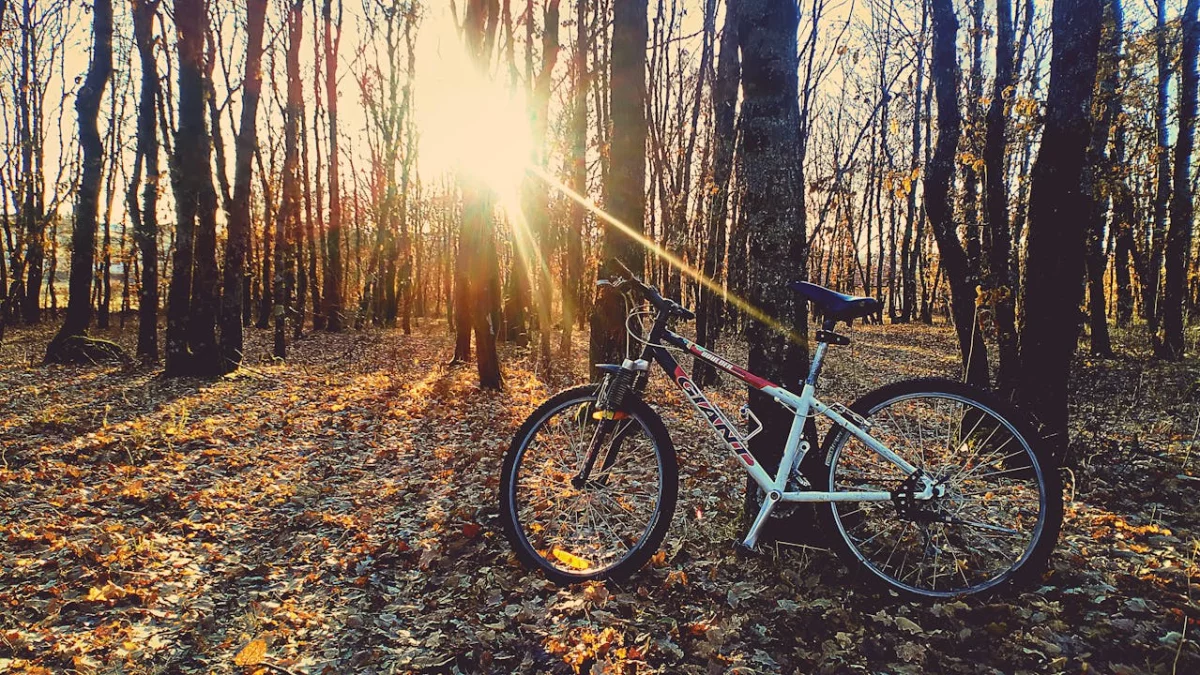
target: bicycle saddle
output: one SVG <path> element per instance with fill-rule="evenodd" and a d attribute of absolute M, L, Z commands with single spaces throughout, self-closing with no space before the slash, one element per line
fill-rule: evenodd
<path fill-rule="evenodd" d="M 789 284 L 789 288 L 799 293 L 815 305 L 823 315 L 838 321 L 846 321 L 867 316 L 879 312 L 882 306 L 879 300 L 871 297 L 860 297 L 840 293 L 813 283 L 802 281 L 794 281 Z"/>

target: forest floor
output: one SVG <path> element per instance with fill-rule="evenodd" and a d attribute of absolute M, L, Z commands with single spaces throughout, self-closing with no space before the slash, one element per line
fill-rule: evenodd
<path fill-rule="evenodd" d="M 12 330 L 0 350 L 0 672 L 173 673 L 605 672 L 609 673 L 932 672 L 1200 673 L 1200 498 L 1200 361 L 1170 365 L 1151 360 L 1134 335 L 1117 335 L 1121 359 L 1078 362 L 1072 396 L 1075 468 L 1069 477 L 1067 519 L 1051 568 L 1040 586 L 1011 597 L 911 605 L 863 588 L 823 549 L 778 545 L 768 556 L 742 561 L 729 546 L 739 534 L 742 474 L 674 393 L 654 386 L 649 395 L 667 419 L 681 457 L 681 500 L 663 554 L 626 584 L 558 588 L 517 565 L 497 524 L 497 487 L 500 457 L 521 419 L 552 390 L 583 380 L 585 347 L 578 335 L 573 370 L 547 383 L 535 372 L 529 349 L 503 345 L 504 393 L 478 390 L 473 367 L 447 367 L 452 342 L 443 323 L 413 330 L 309 336 L 295 344 L 285 364 L 269 359 L 269 334 L 251 331 L 247 367 L 236 378 L 164 381 L 150 368 L 38 366 L 50 330 Z M 953 338 L 945 327 L 854 327 L 854 345 L 832 351 L 825 398 L 848 401 L 879 384 L 915 375 L 955 374 Z M 727 382 L 716 398 L 732 404 L 738 390 Z M 130 346 L 133 328 L 105 335 Z M 736 358 L 738 345 L 718 345 Z"/>

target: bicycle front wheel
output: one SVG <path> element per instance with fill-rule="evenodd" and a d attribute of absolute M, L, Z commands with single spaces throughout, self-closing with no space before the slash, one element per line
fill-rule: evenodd
<path fill-rule="evenodd" d="M 502 469 L 500 511 L 506 536 L 523 564 L 541 570 L 553 582 L 563 584 L 596 579 L 621 580 L 641 568 L 660 545 L 668 529 L 676 505 L 678 486 L 676 455 L 667 431 L 656 413 L 640 399 L 628 403 L 626 415 L 616 420 L 596 420 L 597 384 L 565 390 L 543 403 L 522 425 L 505 456 Z M 580 482 L 577 477 L 592 446 L 598 453 L 587 479 Z"/>
<path fill-rule="evenodd" d="M 895 498 L 885 502 L 834 502 L 826 509 L 826 523 L 846 563 L 905 596 L 943 598 L 991 592 L 1036 578 L 1044 569 L 1056 541 L 1062 521 L 1062 487 L 1058 467 L 1036 441 L 1037 435 L 1012 406 L 983 390 L 953 381 L 928 379 L 896 383 L 872 392 L 850 407 L 868 422 L 868 433 L 929 477 L 937 485 L 935 498 L 924 500 L 907 495 L 909 487 L 918 492 L 921 486 L 898 467 L 840 427 L 834 427 L 824 453 L 831 491 L 891 491 Z"/>

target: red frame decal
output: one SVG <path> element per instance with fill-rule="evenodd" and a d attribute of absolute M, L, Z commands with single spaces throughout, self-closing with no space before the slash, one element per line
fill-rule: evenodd
<path fill-rule="evenodd" d="M 743 441 L 739 433 L 728 423 L 720 410 L 708 400 L 701 390 L 692 382 L 682 367 L 677 365 L 673 374 L 676 383 L 694 405 L 702 412 L 709 423 L 721 436 L 724 441 L 731 447 L 748 466 L 754 466 L 756 462 Z"/>
<path fill-rule="evenodd" d="M 742 368 L 731 363 L 710 351 L 694 343 L 689 341 L 688 348 L 692 354 L 739 378 L 748 384 L 760 390 L 769 387 L 778 387 L 774 383 L 753 374 Z"/>

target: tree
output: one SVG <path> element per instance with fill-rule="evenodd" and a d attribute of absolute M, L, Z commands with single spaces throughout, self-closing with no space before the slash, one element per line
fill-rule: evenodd
<path fill-rule="evenodd" d="M 733 165 L 736 114 L 741 65 L 739 56 L 737 22 L 738 0 L 727 0 L 721 37 L 716 76 L 713 82 L 712 101 L 714 117 L 713 192 L 708 210 L 707 243 L 702 272 L 716 283 L 721 283 L 726 247 L 730 179 Z M 701 290 L 697 310 L 697 342 L 708 345 L 718 337 L 724 305 L 723 298 L 705 285 Z M 717 374 L 714 368 L 697 357 L 694 367 L 695 380 L 703 386 L 715 383 Z"/>
<path fill-rule="evenodd" d="M 160 0 L 138 0 L 133 7 L 133 19 L 135 39 L 141 68 L 141 86 L 137 125 L 137 143 L 134 175 L 127 197 L 127 209 L 133 221 L 135 241 L 141 256 L 141 275 L 139 293 L 139 324 L 137 355 L 148 361 L 158 361 L 157 325 L 159 300 L 158 283 L 158 232 L 157 207 L 160 173 L 156 117 L 161 97 L 161 90 L 154 51 L 153 21 L 158 11 Z M 138 188 L 141 183 L 141 170 L 144 165 L 146 178 L 140 209 L 138 203 Z"/>
<path fill-rule="evenodd" d="M 216 264 L 216 198 L 211 169 L 211 144 L 206 124 L 204 46 L 208 20 L 205 0 L 174 0 L 175 18 L 179 35 L 177 46 L 179 64 L 178 83 L 178 127 L 171 170 L 176 196 L 176 247 L 168 296 L 166 348 L 166 375 L 218 375 L 223 370 L 216 338 L 217 295 L 218 283 Z"/>
<path fill-rule="evenodd" d="M 807 278 L 807 245 L 802 168 L 793 160 L 800 152 L 801 113 L 799 109 L 797 36 L 799 13 L 793 0 L 740 0 L 737 10 L 738 43 L 742 54 L 742 105 L 740 126 L 742 134 L 739 169 L 743 194 L 742 211 L 748 238 L 746 300 L 757 309 L 779 320 L 784 330 L 752 321 L 746 330 L 749 347 L 748 369 L 766 379 L 791 388 L 804 377 L 807 367 L 807 307 L 788 286 L 791 280 Z M 765 427 L 752 441 L 751 450 L 758 461 L 771 468 L 777 467 L 792 419 L 792 413 L 758 390 L 750 390 L 750 407 Z"/>
<path fill-rule="evenodd" d="M 1155 145 L 1153 157 L 1155 165 L 1155 192 L 1153 198 L 1153 218 L 1150 224 L 1149 249 L 1139 273 L 1143 298 L 1142 310 L 1147 322 L 1149 337 L 1156 352 L 1161 352 L 1159 330 L 1161 318 L 1160 293 L 1167 217 L 1171 186 L 1170 165 L 1170 155 L 1168 143 L 1168 92 L 1171 73 L 1167 42 L 1166 0 L 1157 0 L 1156 6 L 1154 36 L 1157 71 L 1156 90 L 1156 103 L 1154 111 Z"/>
<path fill-rule="evenodd" d="M 981 332 L 976 329 L 975 296 L 967 255 L 957 235 L 951 198 L 954 179 L 954 160 L 961 130 L 961 119 L 957 89 L 960 76 L 956 47 L 958 25 L 952 0 L 930 0 L 933 41 L 931 63 L 931 77 L 937 102 L 937 141 L 924 178 L 925 207 L 937 242 L 943 268 L 950 287 L 952 312 L 967 382 L 986 385 L 989 380 L 986 353 Z"/>
<path fill-rule="evenodd" d="M 1091 199 L 1081 188 L 1092 122 L 1090 113 L 1096 76 L 1102 12 L 1100 0 L 1059 0 L 1054 4 L 1051 24 L 1053 48 L 1043 136 L 1031 177 L 1024 310 L 1021 323 L 1020 346 L 1021 371 L 1018 397 L 1043 426 L 1044 433 L 1062 449 L 1066 446 L 1068 377 L 1081 323 L 1080 304 L 1083 298 L 1085 250 Z"/>
<path fill-rule="evenodd" d="M 1187 270 L 1194 225 L 1194 206 L 1191 182 L 1191 167 L 1197 109 L 1197 55 L 1200 44 L 1200 0 L 1188 0 L 1181 17 L 1182 38 L 1179 58 L 1180 64 L 1178 129 L 1174 155 L 1174 171 L 1170 212 L 1170 225 L 1166 235 L 1164 287 L 1162 301 L 1162 324 L 1163 332 L 1159 354 L 1167 360 L 1182 360 L 1186 348 L 1184 334 L 1184 306 L 1187 301 Z"/>
<path fill-rule="evenodd" d="M 287 14 L 288 36 L 286 57 L 287 101 L 284 113 L 284 141 L 285 145 L 280 207 L 275 215 L 273 296 L 274 300 L 274 357 L 286 358 L 286 328 L 293 286 L 294 224 L 299 218 L 299 192 L 298 175 L 299 153 L 299 120 L 303 107 L 299 57 L 303 27 L 303 1 L 293 0 Z"/>
<path fill-rule="evenodd" d="M 1105 294 L 1105 275 L 1107 264 L 1105 248 L 1105 217 L 1109 210 L 1109 197 L 1113 191 L 1112 168 L 1108 152 L 1110 132 L 1116 121 L 1123 18 L 1119 0 L 1103 0 L 1105 16 L 1102 29 L 1102 42 L 1098 53 L 1097 70 L 1097 88 L 1092 107 L 1093 123 L 1083 178 L 1083 192 L 1090 197 L 1091 203 L 1086 254 L 1087 306 L 1091 355 L 1110 359 L 1113 355 L 1108 327 Z"/>
<path fill-rule="evenodd" d="M 983 156 L 985 168 L 985 215 L 987 226 L 987 249 L 990 287 L 996 291 L 994 309 L 998 335 L 998 358 L 997 389 L 1007 394 L 1015 388 L 1018 351 L 1015 308 L 1019 279 L 1012 277 L 1011 231 L 1008 212 L 1009 204 L 1006 165 L 1006 109 L 1013 84 L 1014 34 L 1011 0 L 996 0 L 997 23 L 995 60 L 996 68 L 990 102 L 986 118 L 986 135 Z"/>
<path fill-rule="evenodd" d="M 604 185 L 604 206 L 608 213 L 639 236 L 643 230 L 645 217 L 646 87 L 646 47 L 648 36 L 648 9 L 646 0 L 613 0 L 611 72 L 608 91 L 611 122 L 609 166 Z M 623 352 L 625 308 L 621 298 L 612 293 L 602 293 L 597 297 L 591 320 L 589 359 L 592 364 L 619 361 Z M 631 270 L 638 272 L 644 268 L 644 257 L 641 242 L 612 224 L 604 224 L 601 259 L 618 258 Z M 609 272 L 603 264 L 598 272 L 600 277 L 607 277 Z"/>
<path fill-rule="evenodd" d="M 497 332 L 499 328 L 499 272 L 495 245 L 493 196 L 477 177 L 463 176 L 461 182 L 463 197 L 463 213 L 455 283 L 457 340 L 456 358 L 464 357 L 460 352 L 464 331 L 475 336 L 476 363 L 481 388 L 501 389 L 502 381 L 496 345 Z M 485 72 L 491 60 L 498 16 L 496 3 L 485 0 L 469 0 L 463 30 L 467 48 L 475 66 L 481 73 Z"/>
<path fill-rule="evenodd" d="M 252 164 L 258 141 L 256 120 L 262 85 L 261 62 L 263 52 L 262 41 L 268 0 L 247 0 L 247 42 L 245 62 L 245 72 L 242 83 L 243 98 L 239 131 L 236 139 L 234 183 L 228 223 L 228 237 L 224 256 L 223 291 L 221 306 L 221 351 L 224 369 L 232 371 L 240 365 L 243 355 L 243 316 L 245 305 L 251 300 L 245 295 L 246 258 L 251 242 L 251 212 Z"/>
<path fill-rule="evenodd" d="M 327 250 L 328 263 L 323 280 L 323 313 L 326 319 L 326 329 L 331 332 L 340 332 L 344 325 L 342 290 L 344 279 L 342 256 L 342 207 L 341 198 L 337 84 L 338 80 L 338 55 L 342 32 L 343 0 L 338 0 L 336 22 L 332 13 L 332 0 L 324 0 L 322 11 L 326 96 L 330 145 L 328 167 L 329 199 L 329 218 L 325 245 Z"/>
<path fill-rule="evenodd" d="M 570 167 L 571 188 L 580 196 L 587 195 L 588 89 L 589 84 L 588 61 L 589 47 L 586 0 L 576 0 L 574 57 L 572 63 L 573 91 L 570 131 L 571 144 Z M 582 240 L 587 214 L 585 206 L 572 200 L 567 237 L 563 298 L 563 308 L 561 350 L 568 361 L 571 353 L 572 332 L 575 323 L 581 315 L 583 260 Z"/>
<path fill-rule="evenodd" d="M 47 347 L 46 362 L 68 362 L 90 359 L 89 350 L 80 347 L 89 343 L 83 339 L 91 322 L 92 265 L 95 257 L 95 241 L 98 209 L 104 159 L 104 146 L 98 128 L 99 109 L 112 71 L 113 10 L 111 0 L 95 0 L 92 7 L 92 57 L 89 69 L 76 99 L 83 169 L 79 190 L 72 234 L 72 247 L 68 306 L 63 325 Z"/>

